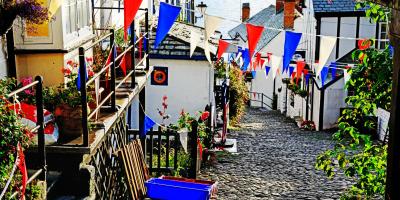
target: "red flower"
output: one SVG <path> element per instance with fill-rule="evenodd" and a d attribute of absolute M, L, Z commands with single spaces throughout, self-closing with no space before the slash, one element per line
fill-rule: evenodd
<path fill-rule="evenodd" d="M 90 77 L 94 76 L 95 73 L 91 70 L 89 70 L 88 75 Z"/>
<path fill-rule="evenodd" d="M 166 101 L 168 97 L 165 95 L 164 95 L 162 99 L 164 100 L 162 101 Z"/>
<path fill-rule="evenodd" d="M 72 60 L 68 60 L 67 62 L 67 66 L 68 65 L 72 66 L 73 65 L 73 61 Z"/>
<path fill-rule="evenodd" d="M 71 74 L 71 70 L 69 68 L 65 67 L 63 68 L 62 69 L 62 73 L 67 76 L 69 76 Z"/>
<path fill-rule="evenodd" d="M 163 101 L 162 105 L 164 109 L 167 109 L 168 107 L 168 105 L 164 102 Z"/>
<path fill-rule="evenodd" d="M 358 46 L 359 50 L 364 50 L 368 49 L 371 45 L 372 43 L 370 39 L 363 39 L 358 41 Z"/>
<path fill-rule="evenodd" d="M 61 116 L 62 114 L 62 109 L 59 107 L 58 106 L 55 110 L 55 116 Z"/>
<path fill-rule="evenodd" d="M 201 117 L 200 117 L 202 121 L 203 121 L 207 120 L 210 114 L 208 111 L 206 111 L 202 113 Z"/>
<path fill-rule="evenodd" d="M 87 56 L 86 61 L 89 62 L 93 61 L 93 58 L 92 57 L 88 57 Z"/>

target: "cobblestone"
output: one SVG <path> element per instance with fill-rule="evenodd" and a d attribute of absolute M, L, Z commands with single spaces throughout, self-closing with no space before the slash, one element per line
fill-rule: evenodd
<path fill-rule="evenodd" d="M 202 170 L 200 178 L 218 181 L 218 199 L 222 200 L 249 199 L 253 200 L 268 199 L 339 199 L 340 195 L 351 182 L 339 174 L 332 179 L 328 179 L 323 172 L 317 171 L 314 167 L 316 156 L 321 152 L 332 147 L 331 133 L 325 132 L 316 132 L 302 131 L 290 120 L 275 111 L 261 111 L 257 109 L 249 109 L 243 121 L 241 130 L 230 133 L 228 137 L 237 139 L 238 145 L 238 154 L 225 156 L 218 158 L 218 163 L 212 166 Z"/>

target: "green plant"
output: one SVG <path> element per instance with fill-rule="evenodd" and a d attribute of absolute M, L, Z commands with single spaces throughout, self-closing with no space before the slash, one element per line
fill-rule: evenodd
<path fill-rule="evenodd" d="M 353 178 L 355 182 L 341 198 L 344 199 L 370 199 L 384 194 L 385 188 L 387 146 L 375 144 L 372 140 L 370 135 L 366 134 L 365 130 L 375 128 L 375 121 L 370 117 L 375 115 L 375 110 L 378 106 L 386 109 L 390 108 L 391 97 L 392 71 L 393 64 L 388 47 L 383 51 L 367 48 L 360 49 L 353 53 L 353 59 L 358 60 L 358 64 L 355 68 L 347 70 L 351 74 L 351 78 L 346 86 L 348 90 L 353 90 L 355 95 L 347 97 L 346 102 L 353 108 L 344 110 L 339 120 L 338 131 L 332 136 L 336 143 L 334 148 L 323 153 L 318 156 L 316 164 L 316 168 L 322 170 L 330 177 L 335 176 L 335 171 L 340 170 L 344 172 L 346 176 Z"/>
<path fill-rule="evenodd" d="M 246 109 L 246 105 L 249 99 L 249 97 L 247 91 L 248 90 L 242 75 L 242 71 L 237 67 L 235 66 L 230 68 L 229 75 L 230 80 L 229 111 L 230 125 L 233 126 L 238 126 L 240 122 L 240 121 L 244 114 Z"/>

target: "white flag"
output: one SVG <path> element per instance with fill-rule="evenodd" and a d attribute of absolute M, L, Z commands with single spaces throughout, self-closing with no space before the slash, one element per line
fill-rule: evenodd
<path fill-rule="evenodd" d="M 344 84 L 346 84 L 350 79 L 351 77 L 351 73 L 350 75 L 346 69 L 344 71 Z M 353 65 L 348 65 L 352 68 L 355 66 Z"/>
<path fill-rule="evenodd" d="M 272 78 L 275 79 L 277 72 L 282 63 L 282 57 L 280 56 L 271 55 L 271 69 L 270 69 L 272 73 Z"/>
<path fill-rule="evenodd" d="M 321 36 L 320 53 L 319 58 L 319 62 L 317 70 L 317 75 L 319 75 L 321 71 L 327 62 L 332 52 L 332 51 L 335 46 L 337 39 L 336 37 L 325 36 Z"/>
<path fill-rule="evenodd" d="M 212 62 L 211 63 L 210 53 L 210 48 L 208 43 L 208 39 L 212 36 L 218 27 L 221 22 L 222 22 L 222 18 L 217 17 L 213 16 L 205 15 L 205 36 L 204 40 L 205 44 L 204 45 L 204 49 L 206 57 L 211 64 Z"/>
<path fill-rule="evenodd" d="M 192 28 L 191 32 L 190 43 L 190 56 L 191 58 L 197 46 L 200 41 L 200 37 L 201 37 L 199 33 L 198 33 L 194 30 Z"/>
<path fill-rule="evenodd" d="M 188 130 L 189 129 L 185 128 L 179 131 L 178 132 L 178 133 L 180 137 L 180 141 L 185 152 L 187 153 L 188 151 L 187 147 L 188 145 Z"/>

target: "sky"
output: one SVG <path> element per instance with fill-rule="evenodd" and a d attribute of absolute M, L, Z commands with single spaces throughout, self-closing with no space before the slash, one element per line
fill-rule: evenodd
<path fill-rule="evenodd" d="M 219 29 L 223 34 L 225 36 L 229 30 L 233 28 L 238 25 L 241 20 L 241 13 L 242 3 L 250 3 L 250 15 L 252 16 L 260 11 L 265 8 L 272 4 L 275 4 L 275 0 L 195 0 L 195 6 L 200 4 L 201 1 L 208 6 L 207 7 L 206 13 L 210 15 L 217 16 L 224 18 L 232 19 L 232 21 L 225 20 L 222 25 Z M 202 26 L 203 24 L 202 18 L 197 25 Z M 201 15 L 198 12 L 197 15 Z"/>

